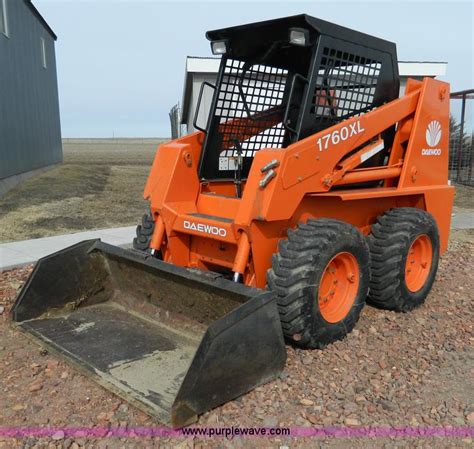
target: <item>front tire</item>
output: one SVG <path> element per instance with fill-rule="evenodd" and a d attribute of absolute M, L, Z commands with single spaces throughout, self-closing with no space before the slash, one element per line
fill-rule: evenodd
<path fill-rule="evenodd" d="M 371 255 L 371 278 L 368 302 L 378 307 L 399 312 L 407 312 L 423 304 L 432 287 L 438 267 L 440 246 L 438 229 L 434 218 L 427 212 L 414 208 L 397 208 L 389 211 L 378 218 L 376 223 L 372 226 L 371 233 L 368 238 Z"/>
<path fill-rule="evenodd" d="M 364 236 L 352 225 L 337 220 L 327 219 L 308 220 L 307 224 L 299 224 L 295 230 L 288 231 L 288 239 L 280 243 L 278 253 L 273 256 L 272 266 L 267 275 L 268 287 L 276 293 L 283 331 L 285 338 L 298 346 L 306 348 L 321 348 L 332 342 L 344 338 L 354 327 L 365 304 L 369 282 L 369 250 Z"/>
<path fill-rule="evenodd" d="M 152 214 L 144 214 L 142 218 L 141 224 L 137 226 L 136 231 L 136 236 L 133 240 L 133 248 L 140 251 L 146 252 L 150 252 L 150 245 L 153 234 L 155 227 L 155 223 L 151 215 Z"/>

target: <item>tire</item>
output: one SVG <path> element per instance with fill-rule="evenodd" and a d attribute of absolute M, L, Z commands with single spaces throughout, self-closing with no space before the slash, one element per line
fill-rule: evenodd
<path fill-rule="evenodd" d="M 440 246 L 438 229 L 435 221 L 430 214 L 422 210 L 414 208 L 397 208 L 389 211 L 378 218 L 376 223 L 372 226 L 371 233 L 368 238 L 371 255 L 371 278 L 368 302 L 377 307 L 400 312 L 407 312 L 423 304 L 432 287 L 438 267 Z"/>
<path fill-rule="evenodd" d="M 149 213 L 142 216 L 142 221 L 141 225 L 138 225 L 136 229 L 136 236 L 133 240 L 133 248 L 140 251 L 146 252 L 150 252 L 150 245 L 155 226 L 155 222 Z"/>
<path fill-rule="evenodd" d="M 305 224 L 299 224 L 296 229 L 288 231 L 288 239 L 280 242 L 278 252 L 272 257 L 272 267 L 267 274 L 268 288 L 276 293 L 282 328 L 286 339 L 297 346 L 305 348 L 321 348 L 332 342 L 344 338 L 354 327 L 365 304 L 370 279 L 369 266 L 369 250 L 365 237 L 352 225 L 337 220 L 327 219 L 310 220 Z M 341 277 L 333 294 L 331 290 L 335 277 L 345 273 L 352 273 L 352 280 L 348 275 Z"/>

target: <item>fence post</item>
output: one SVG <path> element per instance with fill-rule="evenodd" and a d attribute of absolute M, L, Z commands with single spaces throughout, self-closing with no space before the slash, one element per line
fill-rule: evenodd
<path fill-rule="evenodd" d="M 466 95 L 465 92 L 462 96 L 461 122 L 460 126 L 459 141 L 457 151 L 457 173 L 456 182 L 460 182 L 461 178 L 461 160 L 463 145 L 464 129 L 465 113 Z"/>

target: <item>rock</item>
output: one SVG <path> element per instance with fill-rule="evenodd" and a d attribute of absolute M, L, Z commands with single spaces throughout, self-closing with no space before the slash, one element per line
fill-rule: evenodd
<path fill-rule="evenodd" d="M 308 416 L 307 414 L 307 419 L 310 423 L 314 424 L 318 424 L 320 421 L 320 417 L 317 415 L 313 415 L 309 414 Z"/>
<path fill-rule="evenodd" d="M 472 425 L 474 425 L 474 412 L 470 412 L 466 417 L 467 422 Z"/>
<path fill-rule="evenodd" d="M 33 382 L 28 388 L 29 392 L 34 392 L 39 391 L 43 388 L 43 384 L 41 380 L 40 380 Z"/>
<path fill-rule="evenodd" d="M 63 371 L 61 374 L 60 379 L 65 380 L 63 379 L 67 379 L 69 375 L 68 371 Z"/>
<path fill-rule="evenodd" d="M 311 400 L 305 398 L 300 400 L 300 404 L 304 406 L 310 406 L 314 404 L 315 403 Z"/>
<path fill-rule="evenodd" d="M 25 405 L 21 404 L 17 404 L 12 407 L 12 410 L 16 411 L 20 411 L 25 409 L 28 407 Z"/>
<path fill-rule="evenodd" d="M 352 413 L 358 411 L 359 408 L 357 404 L 353 402 L 348 402 L 343 405 L 344 411 Z"/>
<path fill-rule="evenodd" d="M 98 414 L 96 418 L 99 421 L 107 421 L 107 414 L 106 412 L 102 412 Z"/>
<path fill-rule="evenodd" d="M 368 404 L 367 408 L 367 412 L 370 413 L 375 413 L 376 411 L 376 406 L 373 404 Z"/>
<path fill-rule="evenodd" d="M 64 438 L 65 435 L 63 431 L 58 431 L 52 434 L 51 438 L 56 441 L 64 439 Z"/>
<path fill-rule="evenodd" d="M 379 361 L 379 365 L 381 369 L 386 369 L 388 365 L 387 364 L 384 360 L 380 360 L 382 361 Z"/>
<path fill-rule="evenodd" d="M 0 306 L 0 315 L 4 313 L 5 309 L 5 307 L 4 306 Z"/>
<path fill-rule="evenodd" d="M 305 365 L 309 365 L 313 363 L 313 361 L 312 357 L 306 356 L 302 358 L 302 363 Z"/>
<path fill-rule="evenodd" d="M 367 368 L 366 367 L 368 373 L 373 374 L 377 374 L 379 372 L 379 368 L 378 370 L 377 366 L 373 365 L 368 365 Z"/>
<path fill-rule="evenodd" d="M 355 426 L 360 426 L 360 421 L 354 418 L 346 418 L 344 422 L 348 426 L 354 427 Z"/>
<path fill-rule="evenodd" d="M 79 449 L 79 445 L 75 442 L 73 442 L 69 448 L 70 449 Z"/>
<path fill-rule="evenodd" d="M 366 401 L 366 399 L 364 395 L 356 395 L 355 398 L 355 402 L 357 403 L 361 403 Z"/>
<path fill-rule="evenodd" d="M 397 410 L 398 407 L 393 403 L 387 400 L 381 399 L 379 402 L 384 410 L 390 411 L 394 411 Z"/>
<path fill-rule="evenodd" d="M 262 424 L 263 427 L 277 427 L 278 425 L 278 420 L 276 417 L 272 416 L 268 416 L 264 418 Z"/>
<path fill-rule="evenodd" d="M 208 425 L 216 424 L 219 422 L 219 418 L 216 412 L 211 412 L 208 417 L 207 419 L 207 423 Z"/>
<path fill-rule="evenodd" d="M 347 362 L 347 363 L 351 363 L 352 360 L 351 359 L 348 354 L 343 354 L 342 356 L 343 360 Z"/>
<path fill-rule="evenodd" d="M 57 368 L 59 364 L 59 362 L 57 360 L 51 359 L 46 362 L 48 370 L 53 370 Z"/>

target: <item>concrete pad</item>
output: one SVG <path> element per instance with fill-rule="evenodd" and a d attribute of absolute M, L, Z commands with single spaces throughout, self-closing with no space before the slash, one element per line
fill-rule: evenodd
<path fill-rule="evenodd" d="M 474 229 L 474 213 L 468 213 L 470 212 L 466 213 L 457 213 L 453 214 L 452 221 L 451 225 L 452 229 Z"/>
<path fill-rule="evenodd" d="M 26 264 L 35 261 L 32 257 L 27 254 L 22 253 L 6 248 L 0 247 L 0 271 L 2 271 L 2 267 L 14 266 L 18 266 Z"/>
<path fill-rule="evenodd" d="M 104 242 L 117 246 L 126 247 L 130 247 L 135 236 L 135 226 L 89 231 L 43 238 L 0 244 L 0 271 L 12 268 L 37 261 L 37 260 L 50 254 L 85 240 L 96 239 L 100 239 Z"/>

